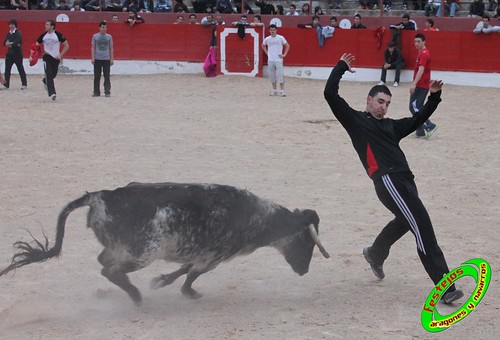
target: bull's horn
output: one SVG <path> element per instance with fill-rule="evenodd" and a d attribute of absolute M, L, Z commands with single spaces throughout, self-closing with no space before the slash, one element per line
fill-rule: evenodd
<path fill-rule="evenodd" d="M 314 242 L 318 247 L 320 251 L 323 255 L 325 258 L 329 258 L 330 256 L 329 254 L 323 246 L 315 229 L 313 225 L 309 225 L 309 230 Z"/>

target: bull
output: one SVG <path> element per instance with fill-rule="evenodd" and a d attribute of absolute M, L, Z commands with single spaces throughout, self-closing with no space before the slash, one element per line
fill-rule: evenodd
<path fill-rule="evenodd" d="M 58 217 L 55 243 L 51 249 L 46 235 L 43 242 L 34 238 L 30 243 L 19 241 L 13 244 L 17 250 L 9 266 L 0 272 L 0 276 L 31 263 L 46 261 L 61 254 L 67 216 L 76 209 L 88 206 L 87 226 L 92 229 L 104 249 L 97 258 L 102 267 L 101 274 L 126 292 L 137 306 L 142 302 L 141 292 L 130 281 L 127 274 L 145 267 L 158 259 L 180 263 L 180 268 L 176 271 L 153 278 L 149 287 L 155 289 L 171 284 L 182 275 L 187 274 L 180 292 L 185 296 L 194 299 L 202 297 L 191 285 L 202 274 L 214 269 L 223 261 L 228 261 L 237 256 L 249 254 L 261 247 L 270 246 L 278 250 L 296 273 L 302 276 L 308 272 L 314 246 L 317 245 L 323 255 L 330 257 L 318 238 L 319 218 L 315 210 L 290 210 L 268 200 L 260 198 L 248 191 L 230 186 L 213 184 L 143 183 L 133 183 L 124 187 L 88 193 L 66 205 Z"/>

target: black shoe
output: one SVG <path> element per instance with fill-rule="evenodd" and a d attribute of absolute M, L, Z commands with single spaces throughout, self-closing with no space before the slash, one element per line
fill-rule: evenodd
<path fill-rule="evenodd" d="M 105 97 L 109 97 L 112 95 L 110 93 L 106 93 L 105 96 Z"/>
<path fill-rule="evenodd" d="M 100 97 L 100 94 L 94 93 L 93 92 L 92 97 Z"/>
<path fill-rule="evenodd" d="M 442 296 L 440 301 L 441 301 L 445 304 L 450 304 L 454 301 L 459 299 L 464 296 L 462 290 L 457 289 L 453 291 L 448 291 Z"/>
<path fill-rule="evenodd" d="M 383 271 L 383 264 L 376 264 L 374 260 L 371 258 L 369 253 L 371 249 L 371 247 L 367 247 L 363 249 L 363 254 L 366 260 L 370 265 L 373 272 L 378 279 L 382 280 L 385 276 L 384 272 Z"/>

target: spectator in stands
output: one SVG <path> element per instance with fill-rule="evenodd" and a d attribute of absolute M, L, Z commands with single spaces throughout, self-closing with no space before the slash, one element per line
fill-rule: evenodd
<path fill-rule="evenodd" d="M 112 23 L 118 23 L 119 21 L 118 14 L 117 16 L 116 14 L 112 16 Z"/>
<path fill-rule="evenodd" d="M 336 29 L 339 28 L 339 23 L 336 17 L 335 16 L 331 16 L 330 19 L 330 25 L 328 25 Z"/>
<path fill-rule="evenodd" d="M 198 13 L 206 13 L 207 1 L 203 0 L 191 0 L 191 3 L 193 7 L 193 12 Z"/>
<path fill-rule="evenodd" d="M 169 1 L 170 0 L 158 0 L 155 7 L 155 12 L 158 13 L 166 13 L 171 12 L 172 9 L 171 4 Z"/>
<path fill-rule="evenodd" d="M 438 17 L 444 16 L 443 10 L 444 11 L 446 11 L 450 13 L 450 17 L 454 17 L 455 16 L 455 12 L 459 9 L 459 5 L 457 4 L 456 0 L 450 0 L 445 2 L 444 8 L 441 8 L 442 2 L 442 0 L 428 0 L 427 4 L 424 8 L 425 15 L 428 16 L 433 13 Z"/>
<path fill-rule="evenodd" d="M 125 23 L 127 23 L 131 26 L 133 26 L 139 24 L 145 23 L 144 17 L 143 19 L 135 10 L 133 11 L 129 11 L 129 15 Z"/>
<path fill-rule="evenodd" d="M 410 21 L 410 15 L 406 13 L 402 15 L 402 20 L 401 22 L 394 25 L 391 25 L 391 28 L 394 28 L 400 30 L 416 30 L 415 21 L 414 23 L 411 19 Z"/>
<path fill-rule="evenodd" d="M 64 11 L 70 11 L 71 9 L 71 8 L 68 4 L 67 6 L 66 0 L 60 0 L 59 4 L 56 8 L 57 10 Z"/>
<path fill-rule="evenodd" d="M 183 24 L 184 22 L 184 17 L 182 15 L 178 15 L 175 22 L 173 23 L 176 24 Z"/>
<path fill-rule="evenodd" d="M 298 24 L 297 27 L 300 28 L 317 28 L 318 26 L 321 27 L 320 22 L 320 17 L 316 15 L 315 14 L 312 18 L 312 22 L 311 23 L 303 24 Z"/>
<path fill-rule="evenodd" d="M 84 10 L 86 9 L 82 8 L 79 2 L 75 0 L 73 4 L 73 8 L 72 6 L 71 11 L 82 12 L 86 11 Z"/>
<path fill-rule="evenodd" d="M 471 3 L 468 17 L 475 17 L 473 18 L 483 17 L 485 8 L 484 4 L 482 0 L 475 0 Z"/>
<path fill-rule="evenodd" d="M 435 14 L 437 11 L 437 1 L 441 2 L 440 1 L 442 0 L 428 0 L 428 2 L 424 7 L 424 12 L 427 17 L 431 15 L 431 14 Z"/>
<path fill-rule="evenodd" d="M 497 32 L 500 33 L 500 26 L 492 26 L 490 22 L 490 18 L 489 16 L 485 14 L 480 22 L 478 22 L 476 26 L 473 31 L 473 32 L 477 34 L 482 33 L 488 34 L 493 32 Z"/>
<path fill-rule="evenodd" d="M 183 0 L 175 0 L 175 3 L 173 9 L 174 13 L 188 13 L 189 11 L 187 7 L 183 2 Z"/>
<path fill-rule="evenodd" d="M 325 14 L 320 6 L 316 6 L 314 9 L 314 15 L 323 15 Z"/>
<path fill-rule="evenodd" d="M 487 10 L 490 11 L 495 11 L 496 6 L 497 8 L 496 4 L 498 4 L 498 0 L 489 0 L 489 5 Z"/>
<path fill-rule="evenodd" d="M 254 14 L 254 12 L 252 8 L 250 7 L 249 2 L 248 0 L 245 0 L 244 10 L 244 14 L 250 15 L 248 14 Z M 234 0 L 234 5 L 237 13 L 241 14 L 242 0 Z"/>
<path fill-rule="evenodd" d="M 28 9 L 28 1 L 22 0 L 11 0 L 10 3 L 10 9 L 15 10 L 24 10 Z"/>
<path fill-rule="evenodd" d="M 194 24 L 196 25 L 200 23 L 197 21 L 197 17 L 196 14 L 192 13 L 191 15 L 190 13 L 188 20 L 188 24 Z"/>
<path fill-rule="evenodd" d="M 372 0 L 359 0 L 360 8 L 361 9 L 369 9 L 370 5 L 372 4 Z"/>
<path fill-rule="evenodd" d="M 500 21 L 500 0 L 495 0 L 495 2 L 497 5 L 496 10 L 496 14 L 495 12 L 494 18 L 498 18 Z"/>
<path fill-rule="evenodd" d="M 298 16 L 299 14 L 296 10 L 296 6 L 294 4 L 290 4 L 289 8 L 289 12 L 285 15 L 292 16 Z"/>
<path fill-rule="evenodd" d="M 354 17 L 354 23 L 351 27 L 351 29 L 366 29 L 367 27 L 361 23 L 361 15 L 358 13 L 356 13 Z"/>
<path fill-rule="evenodd" d="M 207 14 L 206 16 L 202 18 L 201 23 L 201 25 L 208 26 L 216 24 L 214 19 L 213 14 Z"/>
<path fill-rule="evenodd" d="M 384 62 L 381 73 L 381 80 L 379 85 L 385 85 L 386 81 L 387 69 L 395 69 L 395 76 L 393 86 L 395 87 L 399 86 L 401 70 L 405 67 L 405 62 L 401 52 L 396 46 L 396 44 L 392 41 L 388 43 L 388 44 L 386 49 L 384 53 Z"/>
<path fill-rule="evenodd" d="M 277 5 L 276 8 L 276 14 L 279 15 L 285 15 L 284 12 L 284 7 L 281 5 Z"/>
<path fill-rule="evenodd" d="M 154 1 L 152 0 L 139 0 L 138 3 L 138 11 L 144 13 L 150 13 L 154 12 Z M 119 3 L 120 0 L 118 0 Z"/>
<path fill-rule="evenodd" d="M 413 8 L 415 10 L 420 10 L 421 8 L 421 0 L 412 0 Z M 408 0 L 403 0 L 403 10 L 408 10 Z"/>
<path fill-rule="evenodd" d="M 269 14 L 277 14 L 275 8 L 269 1 L 265 0 L 256 0 L 255 3 L 256 6 L 259 7 L 262 15 Z"/>
<path fill-rule="evenodd" d="M 427 19 L 426 20 L 424 24 L 425 26 L 424 31 L 439 31 L 439 29 L 434 27 L 434 23 L 433 19 L 429 19 L 431 18 Z"/>
<path fill-rule="evenodd" d="M 242 15 L 239 21 L 235 21 L 231 23 L 234 26 L 242 25 L 245 26 L 249 26 L 248 18 L 247 15 Z"/>
<path fill-rule="evenodd" d="M 311 15 L 310 7 L 308 3 L 306 3 L 302 5 L 301 14 L 304 15 Z"/>
<path fill-rule="evenodd" d="M 88 2 L 85 7 L 86 11 L 100 11 L 101 7 L 101 1 L 99 0 L 92 0 Z"/>
<path fill-rule="evenodd" d="M 101 2 L 102 6 L 102 10 L 104 11 L 119 12 L 123 11 L 123 8 L 121 4 L 121 0 L 102 0 Z"/>
<path fill-rule="evenodd" d="M 384 11 L 387 12 L 391 11 L 392 1 L 393 0 L 384 0 L 383 3 L 384 7 Z"/>
<path fill-rule="evenodd" d="M 220 13 L 226 13 L 228 14 L 233 13 L 233 8 L 235 8 L 234 4 L 232 0 L 217 0 L 215 7 L 217 12 Z"/>
<path fill-rule="evenodd" d="M 255 26 L 264 26 L 264 23 L 262 23 L 262 19 L 260 15 L 255 15 L 254 19 L 252 23 L 250 23 L 250 26 L 254 27 Z"/>
<path fill-rule="evenodd" d="M 41 10 L 55 10 L 56 8 L 55 0 L 40 0 L 38 4 L 38 9 Z"/>
<path fill-rule="evenodd" d="M 123 2 L 123 6 L 122 11 L 125 12 L 135 11 L 136 13 L 138 10 L 138 0 L 126 0 Z"/>
<path fill-rule="evenodd" d="M 341 4 L 343 0 L 336 0 L 336 4 L 335 9 L 341 9 Z M 333 3 L 335 1 L 331 0 L 328 0 L 328 4 L 330 9 L 333 9 L 334 8 Z"/>

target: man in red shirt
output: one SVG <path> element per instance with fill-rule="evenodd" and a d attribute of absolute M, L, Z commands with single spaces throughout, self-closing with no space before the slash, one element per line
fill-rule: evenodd
<path fill-rule="evenodd" d="M 409 103 L 410 112 L 414 115 L 419 112 L 424 103 L 428 93 L 431 76 L 431 58 L 429 50 L 426 48 L 425 43 L 426 38 L 424 34 L 419 33 L 415 35 L 414 43 L 419 52 L 416 61 L 414 71 L 413 82 L 410 89 L 410 105 Z M 430 138 L 437 129 L 437 125 L 433 123 L 428 118 L 416 131 L 416 137 Z"/>

